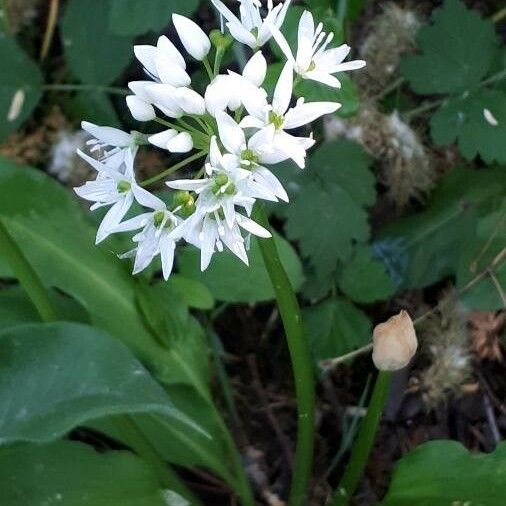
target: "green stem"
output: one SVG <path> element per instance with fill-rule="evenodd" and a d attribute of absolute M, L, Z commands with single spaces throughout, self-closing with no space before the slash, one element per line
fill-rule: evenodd
<path fill-rule="evenodd" d="M 212 81 L 214 77 L 212 68 L 208 59 L 207 56 L 206 56 L 203 61 L 204 66 L 207 72 L 209 79 Z"/>
<path fill-rule="evenodd" d="M 0 256 L 3 256 L 36 308 L 43 322 L 49 322 L 57 320 L 57 316 L 48 292 L 42 283 L 38 275 L 26 259 L 23 253 L 9 233 L 1 218 L 0 221 Z"/>
<path fill-rule="evenodd" d="M 146 180 L 139 184 L 144 187 L 149 185 L 160 180 L 182 168 L 192 162 L 206 155 L 206 151 L 199 151 L 184 159 L 153 177 Z"/>
<path fill-rule="evenodd" d="M 10 35 L 11 33 L 11 29 L 10 18 L 9 13 L 8 0 L 1 0 L 0 5 L 0 12 L 2 13 L 1 18 L 2 18 L 5 32 L 5 34 Z"/>
<path fill-rule="evenodd" d="M 349 463 L 331 501 L 330 506 L 344 506 L 348 505 L 357 487 L 367 462 L 372 447 L 374 442 L 377 430 L 384 406 L 388 397 L 391 379 L 391 373 L 386 371 L 380 371 L 376 380 L 367 413 L 362 422 L 360 428 L 357 438 L 353 447 Z"/>
<path fill-rule="evenodd" d="M 151 468 L 156 475 L 160 485 L 165 489 L 171 490 L 191 501 L 191 504 L 195 506 L 201 506 L 202 504 L 199 500 L 187 487 L 170 465 L 168 465 L 146 438 L 140 429 L 129 415 L 113 416 L 113 421 L 127 445 L 131 447 Z"/>
<path fill-rule="evenodd" d="M 315 425 L 314 421 L 315 401 L 313 369 L 309 346 L 303 327 L 300 308 L 295 294 L 280 259 L 274 239 L 258 239 L 263 259 L 273 286 L 280 314 L 284 327 L 293 369 L 296 393 L 298 413 L 298 420 L 297 443 L 291 489 L 289 499 L 288 506 L 300 506 L 306 503 L 306 495 L 312 468 Z M 258 204 L 255 214 L 257 221 L 264 227 L 269 229 L 269 223 L 263 207 Z"/>
<path fill-rule="evenodd" d="M 42 90 L 49 91 L 66 91 L 70 92 L 75 91 L 94 91 L 113 94 L 121 95 L 125 96 L 131 93 L 128 89 L 117 87 L 96 85 L 80 84 L 46 84 L 42 86 Z"/>

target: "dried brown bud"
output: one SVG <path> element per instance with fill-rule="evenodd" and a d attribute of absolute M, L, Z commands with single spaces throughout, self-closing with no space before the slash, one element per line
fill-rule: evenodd
<path fill-rule="evenodd" d="M 413 323 L 408 313 L 404 309 L 398 314 L 393 316 L 386 321 L 377 325 L 374 329 L 373 334 L 373 352 L 372 356 L 375 366 L 380 370 L 385 370 L 390 371 L 402 369 L 407 365 L 415 353 L 417 348 L 417 339 Z"/>

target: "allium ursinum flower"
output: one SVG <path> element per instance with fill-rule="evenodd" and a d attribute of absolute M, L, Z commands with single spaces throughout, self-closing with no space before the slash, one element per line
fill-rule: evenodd
<path fill-rule="evenodd" d="M 168 129 L 148 137 L 148 142 L 162 149 L 166 149 L 170 152 L 177 153 L 182 153 L 190 151 L 193 147 L 193 142 L 191 136 L 186 132 L 182 132 L 178 133 L 175 129 Z"/>
<path fill-rule="evenodd" d="M 266 191 L 271 193 L 273 198 L 278 198 L 287 202 L 289 198 L 281 183 L 273 173 L 261 164 L 274 164 L 289 158 L 284 152 L 277 150 L 273 147 L 273 139 L 275 131 L 274 124 L 255 132 L 248 141 L 243 130 L 234 119 L 224 112 L 219 112 L 216 116 L 219 132 L 220 140 L 229 153 L 236 156 L 235 164 L 244 169 L 251 171 L 251 179 Z"/>
<path fill-rule="evenodd" d="M 100 155 L 99 160 L 107 164 L 109 167 L 118 168 L 125 162 L 126 153 L 130 152 L 134 155 L 136 154 L 139 144 L 145 144 L 145 136 L 137 132 L 132 132 L 129 134 L 116 128 L 104 126 L 99 126 L 89 122 L 84 121 L 80 124 L 83 129 L 94 137 L 85 143 L 91 147 L 89 152 L 96 152 Z"/>
<path fill-rule="evenodd" d="M 257 51 L 246 64 L 241 75 L 231 72 L 225 75 L 217 75 L 207 88 L 205 94 L 205 102 L 207 110 L 214 117 L 218 111 L 223 111 L 228 108 L 233 111 L 237 110 L 242 104 L 242 95 L 250 93 L 261 92 L 259 88 L 265 79 L 267 68 L 267 63 L 261 51 Z"/>
<path fill-rule="evenodd" d="M 334 36 L 332 32 L 328 34 L 322 31 L 323 25 L 321 22 L 315 27 L 312 14 L 305 10 L 300 19 L 298 29 L 298 46 L 295 58 L 285 37 L 275 25 L 271 26 L 272 35 L 287 58 L 291 62 L 296 73 L 303 78 L 317 81 L 336 88 L 340 88 L 341 84 L 333 74 L 340 72 L 359 69 L 365 66 L 365 60 L 356 60 L 342 63 L 349 53 L 351 48 L 345 44 L 335 48 L 327 49 Z"/>
<path fill-rule="evenodd" d="M 248 264 L 245 241 L 241 233 L 241 229 L 260 237 L 270 237 L 270 233 L 248 217 L 251 213 L 255 199 L 260 198 L 274 200 L 272 193 L 267 191 L 250 178 L 250 172 L 237 166 L 235 156 L 230 154 L 222 155 L 217 145 L 215 136 L 211 139 L 210 154 L 210 160 L 206 167 L 207 178 L 199 180 L 183 180 L 171 181 L 166 183 L 170 188 L 195 192 L 198 196 L 195 204 L 196 208 L 195 212 L 176 229 L 173 236 L 177 239 L 182 238 L 201 249 L 201 269 L 205 270 L 209 264 L 214 251 L 223 251 L 223 244 L 244 262 Z M 235 207 L 242 207 L 248 216 L 239 213 Z"/>
<path fill-rule="evenodd" d="M 141 229 L 132 239 L 138 246 L 124 254 L 119 258 L 135 258 L 134 263 L 133 274 L 136 274 L 147 268 L 154 258 L 160 254 L 163 276 L 166 281 L 172 272 L 176 242 L 172 234 L 175 228 L 181 223 L 181 219 L 168 209 L 162 200 L 147 192 L 142 201 L 142 205 L 153 210 L 142 214 L 121 223 L 114 228 L 113 232 L 126 232 Z"/>
<path fill-rule="evenodd" d="M 229 30 L 231 35 L 238 41 L 254 49 L 257 49 L 264 45 L 272 36 L 271 29 L 272 26 L 280 28 L 284 21 L 290 0 L 280 3 L 274 7 L 272 0 L 268 0 L 267 5 L 267 14 L 263 19 L 260 10 L 262 6 L 260 0 L 239 0 L 240 21 L 220 0 L 211 0 L 213 4 L 227 21 L 226 25 Z"/>
<path fill-rule="evenodd" d="M 98 172 L 97 177 L 94 181 L 89 181 L 74 190 L 79 196 L 94 203 L 90 210 L 94 210 L 106 206 L 112 206 L 104 217 L 97 231 L 96 244 L 104 240 L 122 220 L 135 200 L 142 204 L 145 199 L 149 198 L 150 194 L 136 183 L 134 174 L 133 165 L 134 156 L 130 151 L 126 152 L 122 165 L 117 167 L 98 161 L 79 150 L 78 154 Z"/>
<path fill-rule="evenodd" d="M 194 58 L 201 61 L 207 56 L 211 47 L 211 43 L 209 38 L 197 24 L 188 18 L 178 14 L 173 14 L 172 19 L 179 37 L 186 51 Z"/>
<path fill-rule="evenodd" d="M 313 137 L 296 137 L 284 131 L 300 127 L 311 122 L 323 115 L 335 112 L 342 105 L 335 102 L 317 102 L 305 103 L 301 97 L 294 107 L 290 107 L 293 84 L 293 68 L 291 63 L 287 62 L 282 71 L 275 88 L 272 103 L 268 105 L 267 98 L 262 93 L 243 94 L 243 102 L 248 114 L 240 123 L 240 127 L 263 129 L 273 125 L 275 130 L 272 145 L 274 150 L 282 152 L 286 157 L 294 160 L 300 167 L 304 167 L 306 152 L 314 143 Z"/>

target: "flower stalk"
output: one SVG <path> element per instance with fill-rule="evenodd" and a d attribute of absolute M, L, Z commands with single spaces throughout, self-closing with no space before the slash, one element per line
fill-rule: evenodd
<path fill-rule="evenodd" d="M 360 427 L 357 438 L 353 447 L 349 463 L 331 501 L 330 506 L 344 506 L 348 505 L 357 487 L 367 462 L 372 447 L 374 442 L 379 423 L 389 392 L 391 380 L 391 372 L 385 371 L 379 371 L 374 387 L 370 403 L 365 416 Z"/>
<path fill-rule="evenodd" d="M 295 384 L 298 414 L 297 442 L 291 490 L 288 502 L 289 506 L 301 506 L 306 503 L 306 495 L 312 468 L 315 426 L 314 422 L 315 400 L 313 370 L 309 346 L 303 326 L 300 308 L 296 296 L 280 259 L 273 237 L 266 239 L 259 239 L 259 245 L 263 259 L 274 289 L 277 303 L 283 323 L 292 364 Z M 264 227 L 269 229 L 269 223 L 263 206 L 257 205 L 255 214 L 257 221 Z"/>

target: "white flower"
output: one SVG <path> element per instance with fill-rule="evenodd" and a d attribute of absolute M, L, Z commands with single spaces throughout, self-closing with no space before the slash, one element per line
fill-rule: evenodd
<path fill-rule="evenodd" d="M 172 85 L 177 87 L 190 85 L 191 80 L 186 71 L 186 63 L 181 54 L 169 39 L 165 36 L 160 36 L 157 42 L 157 46 L 145 45 L 138 45 L 134 46 L 134 52 L 137 58 L 142 64 L 148 74 L 156 81 Z"/>
<path fill-rule="evenodd" d="M 219 0 L 211 0 L 213 4 L 227 21 L 226 24 L 232 36 L 240 42 L 247 45 L 253 49 L 257 49 L 265 44 L 272 37 L 271 26 L 280 28 L 284 20 L 291 0 L 288 0 L 273 7 L 272 0 L 268 0 L 267 5 L 267 14 L 263 20 L 260 12 L 261 4 L 260 0 L 240 0 L 240 20 Z"/>
<path fill-rule="evenodd" d="M 261 237 L 271 237 L 269 232 L 249 218 L 237 212 L 236 206 L 245 208 L 246 215 L 250 215 L 256 198 L 264 198 L 273 201 L 272 194 L 268 192 L 249 177 L 250 172 L 237 166 L 237 158 L 230 154 L 221 154 L 217 145 L 216 136 L 211 138 L 210 155 L 210 161 L 206 166 L 207 177 L 199 180 L 184 180 L 170 181 L 166 183 L 170 188 L 196 192 L 197 196 L 195 213 L 178 227 L 174 234 L 176 238 L 184 237 L 186 241 L 201 248 L 201 267 L 203 271 L 207 267 L 215 250 L 221 251 L 224 244 L 244 262 L 248 262 L 244 244 L 244 240 L 240 232 L 240 228 Z"/>
<path fill-rule="evenodd" d="M 320 22 L 315 29 L 313 17 L 309 11 L 304 11 L 300 19 L 298 29 L 298 44 L 297 53 L 295 58 L 285 38 L 276 26 L 271 27 L 272 34 L 288 60 L 293 65 L 295 72 L 303 78 L 317 81 L 336 88 L 342 87 L 339 81 L 333 74 L 345 71 L 359 69 L 365 66 L 366 62 L 362 60 L 356 60 L 343 63 L 351 48 L 345 44 L 335 48 L 327 49 L 328 44 L 332 41 L 334 35 L 331 31 L 328 35 L 322 31 L 323 26 Z"/>
<path fill-rule="evenodd" d="M 100 155 L 99 160 L 105 163 L 112 168 L 117 168 L 124 163 L 127 151 L 135 155 L 139 145 L 145 143 L 143 135 L 137 132 L 131 132 L 130 134 L 116 128 L 104 126 L 99 126 L 89 122 L 84 121 L 80 124 L 83 129 L 94 137 L 85 143 L 92 148 L 89 151 L 93 153 L 98 151 Z"/>
<path fill-rule="evenodd" d="M 287 62 L 282 71 L 275 88 L 271 106 L 267 103 L 267 99 L 260 94 L 245 94 L 243 98 L 244 105 L 249 114 L 241 121 L 240 126 L 244 128 L 256 128 L 261 129 L 273 125 L 275 130 L 273 138 L 273 148 L 284 153 L 288 158 L 292 158 L 300 167 L 304 167 L 305 163 L 306 150 L 314 144 L 312 137 L 307 138 L 294 136 L 284 131 L 300 127 L 311 122 L 323 115 L 335 112 L 342 105 L 335 102 L 317 102 L 305 103 L 301 97 L 293 108 L 289 108 L 292 95 L 293 79 L 293 69 L 291 63 Z"/>
<path fill-rule="evenodd" d="M 147 194 L 143 200 L 143 205 L 154 210 L 150 212 L 144 213 L 119 224 L 114 228 L 112 232 L 122 232 L 143 229 L 131 239 L 138 244 L 134 249 L 120 256 L 120 258 L 135 257 L 134 263 L 133 274 L 136 274 L 147 268 L 154 258 L 159 254 L 161 259 L 163 276 L 165 280 L 169 278 L 173 265 L 176 241 L 172 235 L 173 230 L 181 223 L 181 219 L 168 209 L 163 201 L 146 191 Z"/>
<path fill-rule="evenodd" d="M 288 196 L 282 185 L 275 175 L 261 164 L 263 163 L 274 164 L 287 159 L 288 155 L 282 151 L 277 150 L 273 145 L 273 141 L 275 130 L 274 126 L 272 125 L 258 131 L 247 141 L 243 130 L 229 115 L 224 112 L 219 112 L 216 116 L 220 138 L 222 143 L 228 152 L 236 156 L 236 164 L 247 170 L 251 171 L 250 178 L 257 184 L 272 195 L 273 198 L 280 199 L 288 202 Z"/>
<path fill-rule="evenodd" d="M 190 55 L 196 59 L 202 61 L 207 55 L 211 47 L 211 43 L 208 37 L 198 25 L 188 18 L 174 13 L 172 19 L 182 44 Z"/>
<path fill-rule="evenodd" d="M 126 97 L 126 102 L 129 109 L 131 113 L 133 118 L 140 122 L 150 121 L 156 118 L 156 114 L 154 108 L 150 103 L 135 95 L 131 95 Z"/>
<path fill-rule="evenodd" d="M 165 149 L 174 153 L 182 153 L 190 151 L 193 147 L 193 141 L 190 135 L 186 132 L 179 133 L 173 129 L 168 129 L 152 135 L 147 139 L 150 143 L 162 149 Z"/>
<path fill-rule="evenodd" d="M 129 210 L 134 200 L 142 204 L 149 193 L 138 185 L 135 180 L 133 166 L 134 157 L 130 150 L 126 152 L 124 163 L 119 167 L 112 167 L 106 163 L 100 162 L 79 150 L 76 152 L 98 172 L 97 178 L 93 181 L 89 181 L 74 190 L 79 196 L 94 203 L 91 207 L 91 211 L 104 206 L 112 206 L 104 217 L 97 231 L 96 244 L 104 240 L 121 221 Z"/>
<path fill-rule="evenodd" d="M 233 111 L 237 110 L 242 104 L 242 99 L 243 95 L 260 94 L 266 97 L 266 92 L 259 87 L 265 79 L 267 67 L 267 63 L 261 51 L 257 51 L 250 59 L 245 66 L 241 75 L 231 72 L 225 75 L 220 75 L 216 76 L 207 88 L 205 94 L 205 103 L 207 111 L 214 117 L 218 111 L 223 111 L 228 108 Z"/>

